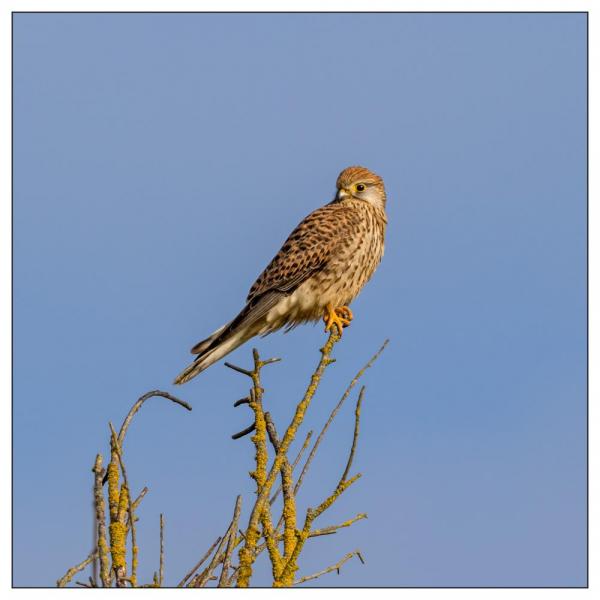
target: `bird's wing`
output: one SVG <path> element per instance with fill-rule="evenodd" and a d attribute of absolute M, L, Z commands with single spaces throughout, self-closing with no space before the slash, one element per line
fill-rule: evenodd
<path fill-rule="evenodd" d="M 286 295 L 290 294 L 315 272 L 323 268 L 329 260 L 337 245 L 347 235 L 355 224 L 355 215 L 338 203 L 331 203 L 316 210 L 309 215 L 297 226 L 284 243 L 281 249 L 253 284 L 246 299 L 250 305 L 268 292 L 276 292 Z"/>
<path fill-rule="evenodd" d="M 234 335 L 243 330 L 249 330 L 251 326 L 258 322 L 285 296 L 290 294 L 315 272 L 323 268 L 334 253 L 337 244 L 343 241 L 356 225 L 356 216 L 352 211 L 337 203 L 331 203 L 316 210 L 305 218 L 293 231 L 275 256 L 250 289 L 246 304 L 240 313 L 230 322 L 210 337 L 198 343 L 191 352 L 199 355 L 198 360 Z"/>

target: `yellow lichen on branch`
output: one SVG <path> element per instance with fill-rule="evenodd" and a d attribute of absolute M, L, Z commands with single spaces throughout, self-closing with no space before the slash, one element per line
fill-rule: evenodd
<path fill-rule="evenodd" d="M 280 359 L 261 360 L 257 350 L 253 351 L 254 369 L 248 370 L 225 363 L 232 369 L 250 377 L 252 384 L 248 397 L 237 401 L 234 405 L 248 404 L 254 417 L 252 425 L 232 437 L 237 440 L 250 432 L 254 449 L 254 469 L 249 473 L 257 486 L 246 529 L 237 529 L 241 511 L 241 496 L 237 497 L 233 518 L 226 530 L 181 581 L 178 587 L 204 587 L 214 580 L 219 587 L 248 587 L 252 578 L 254 564 L 262 551 L 267 550 L 274 587 L 287 587 L 308 581 L 337 570 L 354 556 L 362 557 L 358 550 L 348 553 L 335 564 L 312 575 L 295 579 L 299 566 L 299 560 L 308 539 L 332 534 L 365 518 L 366 514 L 362 513 L 339 524 L 313 529 L 314 521 L 333 505 L 348 488 L 360 478 L 360 473 L 348 478 L 357 445 L 364 387 L 360 391 L 355 410 L 355 426 L 347 464 L 335 489 L 314 509 L 308 508 L 300 530 L 298 523 L 297 495 L 309 466 L 326 431 L 356 383 L 384 349 L 387 341 L 352 380 L 313 445 L 295 485 L 295 470 L 311 439 L 312 430 L 306 437 L 294 461 L 288 456 L 327 367 L 335 361 L 331 356 L 335 344 L 342 338 L 334 327 L 321 351 L 321 357 L 281 439 L 269 413 L 263 408 L 264 390 L 261 385 L 261 368 Z M 160 396 L 191 410 L 189 405 L 165 392 L 154 390 L 139 398 L 125 418 L 118 435 L 111 424 L 110 461 L 105 471 L 102 467 L 102 456 L 98 453 L 94 466 L 94 500 L 97 538 L 96 547 L 84 561 L 70 568 L 56 584 L 63 587 L 70 582 L 75 574 L 93 562 L 100 563 L 89 583 L 75 582 L 84 587 L 137 586 L 138 553 L 135 510 L 148 489 L 143 489 L 136 500 L 132 501 L 122 447 L 126 433 L 134 416 L 148 398 Z M 162 587 L 164 580 L 164 519 L 161 513 L 159 569 L 151 582 L 140 587 Z M 283 495 L 276 526 L 273 519 L 274 512 L 279 512 L 275 503 L 280 490 Z M 127 536 L 131 533 L 131 561 L 128 566 Z M 238 562 L 232 565 L 233 552 L 237 547 Z M 274 494 L 273 487 L 278 476 L 281 484 Z M 108 482 L 106 503 L 103 490 L 103 482 Z M 207 566 L 200 571 L 201 565 L 208 560 Z M 106 505 L 110 519 L 106 522 Z M 220 575 L 214 573 L 221 566 Z M 270 457 L 269 441 L 273 451 Z"/>
<path fill-rule="evenodd" d="M 336 332 L 332 332 L 325 345 L 321 350 L 321 358 L 317 367 L 312 376 L 308 387 L 302 399 L 296 408 L 295 414 L 282 439 L 265 483 L 258 497 L 250 517 L 248 528 L 256 528 L 261 517 L 264 505 L 268 503 L 269 493 L 285 459 L 290 445 L 295 438 L 297 432 L 304 419 L 305 414 L 316 391 L 327 366 L 333 362 L 330 356 L 335 344 L 341 338 Z M 252 565 L 254 561 L 257 539 L 246 537 L 245 545 L 240 551 L 240 572 L 238 576 L 238 587 L 248 587 L 252 573 Z"/>

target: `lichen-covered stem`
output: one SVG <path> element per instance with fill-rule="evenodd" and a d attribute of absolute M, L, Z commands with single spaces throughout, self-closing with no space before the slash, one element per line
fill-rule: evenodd
<path fill-rule="evenodd" d="M 303 529 L 296 534 L 296 543 L 289 559 L 285 565 L 278 580 L 274 582 L 275 587 L 288 587 L 293 584 L 295 574 L 298 569 L 297 560 L 303 548 L 305 542 L 310 536 L 312 524 L 316 518 L 320 515 L 335 502 L 340 495 L 356 481 L 361 477 L 360 473 L 350 479 L 339 483 L 333 493 L 327 498 L 315 509 L 308 508 Z"/>
<path fill-rule="evenodd" d="M 282 513 L 284 524 L 283 540 L 284 544 L 284 559 L 289 560 L 296 543 L 296 524 L 297 520 L 296 509 L 296 503 L 293 491 L 292 468 L 288 460 L 283 463 L 281 472 L 283 493 L 283 513 Z"/>
<path fill-rule="evenodd" d="M 120 491 L 116 517 L 111 523 L 109 528 L 111 544 L 112 566 L 115 574 L 117 587 L 125 587 L 124 579 L 126 576 L 126 532 L 125 517 L 127 512 L 129 500 L 129 494 L 124 482 L 121 486 Z"/>
<path fill-rule="evenodd" d="M 341 338 L 336 332 L 332 331 L 325 345 L 321 350 L 321 358 L 302 400 L 297 406 L 294 416 L 284 435 L 264 485 L 258 497 L 250 517 L 245 543 L 239 553 L 239 559 L 240 565 L 237 586 L 242 587 L 248 587 L 252 571 L 252 566 L 255 556 L 254 552 L 259 538 L 258 525 L 264 508 L 264 504 L 268 502 L 268 496 L 278 473 L 299 427 L 303 421 L 306 412 L 317 389 L 324 371 L 332 361 L 330 356 L 335 344 Z"/>
<path fill-rule="evenodd" d="M 118 521 L 123 523 L 125 539 L 124 543 L 126 547 L 126 536 L 129 531 L 131 534 L 132 550 L 131 573 L 129 580 L 132 587 L 137 587 L 138 548 L 136 540 L 136 534 L 134 508 L 134 504 L 131 499 L 130 489 L 121 446 L 116 433 L 111 423 L 109 423 L 111 434 L 111 453 L 116 453 L 120 469 L 123 476 L 123 486 L 125 490 L 125 496 L 123 499 L 123 488 L 119 500 Z M 126 502 L 124 508 L 122 508 L 122 502 Z M 129 523 L 126 523 L 126 515 L 129 519 Z M 126 573 L 126 564 L 124 571 Z"/>
<path fill-rule="evenodd" d="M 110 546 L 110 550 L 112 561 L 112 569 L 116 579 L 116 583 L 119 588 L 124 586 L 122 579 L 125 575 L 125 529 L 124 524 L 119 522 L 119 512 L 121 504 L 120 500 L 122 495 L 119 486 L 119 477 L 118 456 L 116 446 L 113 441 L 111 444 L 111 460 L 107 468 L 108 497 L 110 520 L 109 528 Z"/>
<path fill-rule="evenodd" d="M 255 455 L 256 469 L 250 474 L 256 480 L 256 490 L 257 496 L 261 494 L 267 478 L 268 451 L 267 446 L 267 427 L 265 415 L 262 405 L 263 390 L 260 381 L 260 371 L 264 364 L 260 359 L 257 350 L 253 350 L 253 354 L 255 366 L 252 373 L 253 389 L 251 390 L 249 406 L 253 410 L 255 417 L 255 433 L 252 438 L 256 451 Z M 272 567 L 273 577 L 277 577 L 281 568 L 281 557 L 274 532 L 269 503 L 265 503 L 260 516 L 260 520 Z"/>
<path fill-rule="evenodd" d="M 296 533 L 296 505 L 292 477 L 293 467 L 286 456 L 281 467 L 281 488 L 283 491 L 283 508 L 280 522 L 274 530 L 278 540 L 280 538 L 277 534 L 281 521 L 285 524 L 282 538 L 284 542 L 284 561 L 288 560 L 295 545 Z M 279 450 L 280 444 L 274 423 L 271 418 L 270 413 L 266 412 L 265 419 L 270 440 L 276 452 Z M 279 569 L 274 579 L 275 581 L 280 574 Z M 269 501 L 269 507 L 273 502 Z"/>

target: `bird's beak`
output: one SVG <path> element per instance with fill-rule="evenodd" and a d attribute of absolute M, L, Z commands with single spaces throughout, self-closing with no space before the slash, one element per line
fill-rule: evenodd
<path fill-rule="evenodd" d="M 350 196 L 349 192 L 345 189 L 343 188 L 339 188 L 336 195 L 336 200 L 340 201 Z"/>

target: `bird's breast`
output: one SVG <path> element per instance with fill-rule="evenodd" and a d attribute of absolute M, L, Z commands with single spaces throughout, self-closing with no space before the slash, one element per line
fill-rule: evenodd
<path fill-rule="evenodd" d="M 374 273 L 383 255 L 384 245 L 384 225 L 371 210 L 365 210 L 364 214 L 348 234 L 339 240 L 334 251 L 323 268 L 315 272 L 291 294 L 282 298 L 269 312 L 266 319 L 269 332 L 285 325 L 318 320 L 322 317 L 326 306 L 331 305 L 335 307 L 350 304 Z"/>

